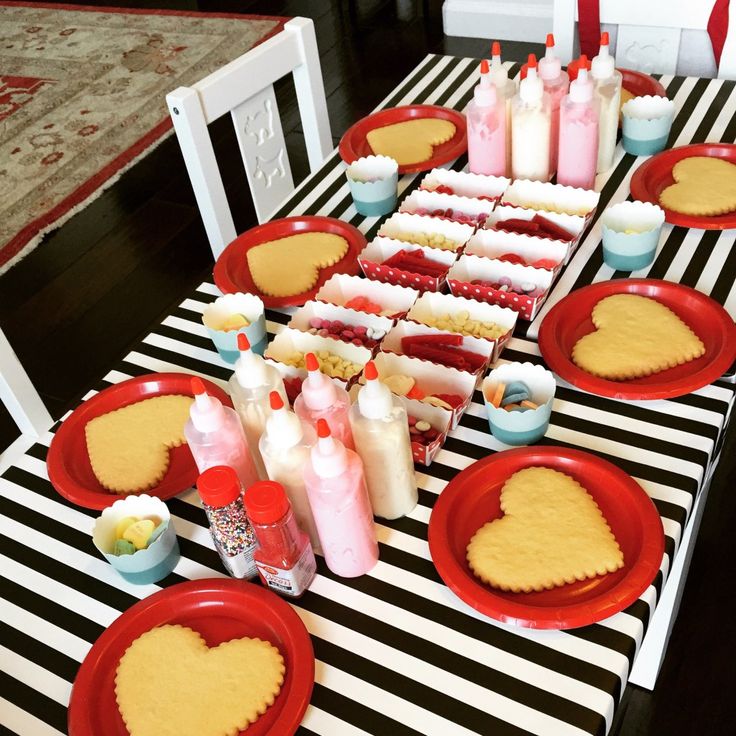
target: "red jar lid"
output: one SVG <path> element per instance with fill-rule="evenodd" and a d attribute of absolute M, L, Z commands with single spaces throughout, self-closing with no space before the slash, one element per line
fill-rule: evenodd
<path fill-rule="evenodd" d="M 225 506 L 237 500 L 242 491 L 239 479 L 233 468 L 224 465 L 211 467 L 198 476 L 197 489 L 202 500 L 208 507 L 220 507 Z"/>
<path fill-rule="evenodd" d="M 248 488 L 244 495 L 244 502 L 247 515 L 251 522 L 258 524 L 267 524 L 274 523 L 283 517 L 290 509 L 289 501 L 281 484 L 273 481 L 259 481 Z"/>

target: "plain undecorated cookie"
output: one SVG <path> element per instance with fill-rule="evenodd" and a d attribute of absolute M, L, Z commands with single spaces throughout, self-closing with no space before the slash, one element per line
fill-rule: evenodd
<path fill-rule="evenodd" d="M 432 158 L 433 148 L 452 139 L 456 131 L 456 126 L 450 121 L 434 118 L 421 118 L 384 126 L 370 131 L 365 135 L 369 145 L 374 154 L 387 156 L 397 161 L 399 165 L 409 165 L 422 162 Z"/>
<path fill-rule="evenodd" d="M 736 210 L 736 165 L 722 159 L 711 157 L 688 157 L 677 162 L 672 169 L 672 176 L 676 183 L 665 188 L 659 195 L 659 203 L 665 208 L 683 214 L 695 216 L 716 216 Z"/>

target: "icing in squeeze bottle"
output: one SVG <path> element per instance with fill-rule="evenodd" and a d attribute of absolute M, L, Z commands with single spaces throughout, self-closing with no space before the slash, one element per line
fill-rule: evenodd
<path fill-rule="evenodd" d="M 270 391 L 278 391 L 285 403 L 287 400 L 283 380 L 277 369 L 266 363 L 262 357 L 252 351 L 246 335 L 241 333 L 237 336 L 240 355 L 235 364 L 234 373 L 229 382 L 228 386 L 235 407 L 240 417 L 259 477 L 263 479 L 267 478 L 266 471 L 259 450 L 259 440 L 265 428 L 266 420 L 270 413 L 269 397 Z"/>
<path fill-rule="evenodd" d="M 474 88 L 474 97 L 466 111 L 468 130 L 468 147 L 469 169 L 471 173 L 499 176 L 504 176 L 506 172 L 506 101 L 498 95 L 495 85 L 491 82 L 488 62 L 484 58 L 481 62 L 480 83 Z"/>
<path fill-rule="evenodd" d="M 258 475 L 247 445 L 242 425 L 237 414 L 233 409 L 223 406 L 219 400 L 206 394 L 202 380 L 195 376 L 191 380 L 191 387 L 196 399 L 190 409 L 190 417 L 184 428 L 184 433 L 200 474 L 210 467 L 224 465 L 233 468 L 243 487 L 247 487 L 258 480 Z"/>
<path fill-rule="evenodd" d="M 601 37 L 599 54 L 592 59 L 591 74 L 593 80 L 595 99 L 598 110 L 599 120 L 599 140 L 596 172 L 601 173 L 611 168 L 617 139 L 622 81 L 622 74 L 615 69 L 615 60 L 609 53 L 609 36 L 607 32 L 603 32 Z"/>
<path fill-rule="evenodd" d="M 317 421 L 318 442 L 310 453 L 310 460 L 304 470 L 305 483 L 322 545 L 326 563 L 330 570 L 343 577 L 357 577 L 371 570 L 378 560 L 378 548 L 372 512 L 364 478 L 362 462 L 356 453 L 344 447 L 340 441 L 330 435 L 330 429 L 324 418 Z"/>
<path fill-rule="evenodd" d="M 559 130 L 559 111 L 562 98 L 568 93 L 569 79 L 567 73 L 562 71 L 560 58 L 556 56 L 554 36 L 547 33 L 545 56 L 538 63 L 538 75 L 549 98 L 550 110 L 550 177 L 557 169 L 557 154 Z"/>
<path fill-rule="evenodd" d="M 310 448 L 316 443 L 316 433 L 312 427 L 302 423 L 297 416 L 286 408 L 279 393 L 274 391 L 270 395 L 271 414 L 266 421 L 266 429 L 260 440 L 260 451 L 269 478 L 283 486 L 290 501 L 298 526 L 308 534 L 313 550 L 317 552 L 321 551 L 317 530 L 305 488 L 303 470 L 309 459 Z"/>
<path fill-rule="evenodd" d="M 363 462 L 367 487 L 374 515 L 387 519 L 396 519 L 409 513 L 417 504 L 418 492 L 409 435 L 407 413 L 401 401 L 380 381 L 374 362 L 370 361 L 365 366 L 364 375 L 367 383 L 359 390 L 357 402 L 351 408 L 350 416 L 357 452 Z"/>
<path fill-rule="evenodd" d="M 494 41 L 492 46 L 490 72 L 491 80 L 497 91 L 498 97 L 505 101 L 506 111 L 506 170 L 505 175 L 508 176 L 511 170 L 512 133 L 511 118 L 512 100 L 516 92 L 516 86 L 513 80 L 509 79 L 507 69 L 503 66 L 501 58 L 501 46 L 498 41 Z"/>
<path fill-rule="evenodd" d="M 544 91 L 542 80 L 538 78 L 536 57 L 531 53 L 528 58 L 527 77 L 521 81 L 518 95 L 514 98 L 512 106 L 512 174 L 514 179 L 525 179 L 547 181 L 550 177 L 550 132 L 551 122 L 548 98 Z"/>
<path fill-rule="evenodd" d="M 557 180 L 559 184 L 590 189 L 594 186 L 598 151 L 598 114 L 593 98 L 593 83 L 588 77 L 588 62 L 585 56 L 580 57 L 578 77 L 571 83 L 569 94 L 564 98 L 560 110 L 560 129 Z"/>
<path fill-rule="evenodd" d="M 294 402 L 294 411 L 302 421 L 315 428 L 319 419 L 327 420 L 335 438 L 349 449 L 354 450 L 354 443 L 349 420 L 350 399 L 346 390 L 340 387 L 329 378 L 320 372 L 316 356 L 312 353 L 307 353 L 305 360 L 308 376 L 303 382 L 301 392 Z"/>
<path fill-rule="evenodd" d="M 316 572 L 316 563 L 313 551 L 307 534 L 298 528 L 295 517 L 283 487 L 275 481 L 260 481 L 246 490 L 244 496 L 245 509 L 258 541 L 258 547 L 255 552 L 255 561 L 261 581 L 275 592 L 294 598 L 301 597 L 313 580 Z"/>

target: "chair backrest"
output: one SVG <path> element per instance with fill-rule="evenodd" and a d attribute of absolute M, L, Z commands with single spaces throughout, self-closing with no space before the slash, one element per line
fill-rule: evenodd
<path fill-rule="evenodd" d="M 720 64 L 716 66 L 706 28 L 715 0 L 701 0 L 687 3 L 668 0 L 600 0 L 600 23 L 617 27 L 611 35 L 615 43 L 616 64 L 621 67 L 636 69 L 649 73 L 673 74 L 677 73 L 703 77 L 736 78 L 736 17 L 731 24 L 735 32 L 729 31 L 721 56 Z M 554 0 L 553 15 L 553 28 L 557 51 L 564 64 L 571 60 L 574 54 L 578 0 Z M 732 15 L 736 16 L 736 6 Z"/>
<path fill-rule="evenodd" d="M 230 112 L 259 222 L 263 222 L 294 189 L 273 83 L 292 72 L 310 167 L 313 172 L 325 159 L 333 148 L 313 21 L 306 18 L 295 18 L 285 23 L 282 31 L 190 87 L 181 87 L 166 95 L 167 103 L 215 259 L 237 235 L 212 145 L 207 125 Z"/>

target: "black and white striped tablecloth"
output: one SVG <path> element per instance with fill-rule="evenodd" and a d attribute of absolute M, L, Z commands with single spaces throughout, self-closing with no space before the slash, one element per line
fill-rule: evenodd
<path fill-rule="evenodd" d="M 339 579 L 320 561 L 318 578 L 295 607 L 312 635 L 317 661 L 315 690 L 299 735 L 450 736 L 532 734 L 549 735 L 606 734 L 695 499 L 717 459 L 734 398 L 732 388 L 716 384 L 679 399 L 650 402 L 622 402 L 593 396 L 560 383 L 545 443 L 582 448 L 614 462 L 633 476 L 652 497 L 663 519 L 667 552 L 654 583 L 629 609 L 595 625 L 567 632 L 525 630 L 491 621 L 461 602 L 441 582 L 430 560 L 426 527 L 435 498 L 458 471 L 502 446 L 489 434 L 479 393 L 431 467 L 419 469 L 420 503 L 406 519 L 379 523 L 380 561 L 370 574 L 354 580 Z M 89 531 L 96 512 L 78 508 L 61 499 L 48 482 L 45 461 L 50 432 L 0 477 L 1 630 L 0 653 L 0 725 L 21 736 L 43 736 L 66 733 L 66 707 L 76 670 L 95 639 L 119 614 L 160 587 L 125 584 L 93 548 Z M 201 323 L 202 308 L 219 294 L 211 283 L 204 283 L 110 372 L 96 389 L 151 371 L 187 371 L 225 383 L 233 370 L 218 359 Z M 731 232 L 713 234 L 668 227 L 666 242 L 648 274 L 695 285 L 734 310 L 732 284 L 736 265 Z M 668 77 L 662 80 L 679 107 L 673 134 L 678 143 L 708 138 L 732 139 L 736 124 L 734 83 Z M 476 78 L 476 61 L 431 55 L 382 106 L 423 101 L 464 108 Z M 223 574 L 194 490 L 169 502 L 183 555 L 178 567 L 161 585 Z M 359 217 L 352 206 L 339 159 L 334 153 L 316 175 L 303 184 L 278 215 L 316 213 L 347 219 L 371 235 L 378 221 Z M 617 276 L 602 266 L 596 223 L 555 289 L 553 301 L 581 284 Z M 620 154 L 600 204 L 627 196 L 627 182 L 638 159 Z M 520 336 L 512 340 L 502 359 L 541 361 L 535 341 Z M 277 333 L 289 317 L 284 312 L 269 312 L 268 332 Z M 401 187 L 416 186 L 416 179 L 404 176 Z"/>

